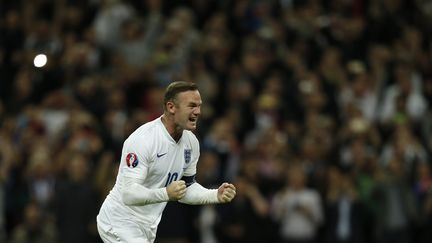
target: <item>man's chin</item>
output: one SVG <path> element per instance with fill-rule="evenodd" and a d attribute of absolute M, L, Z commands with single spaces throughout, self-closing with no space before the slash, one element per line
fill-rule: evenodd
<path fill-rule="evenodd" d="M 192 131 L 196 130 L 197 125 L 196 122 L 190 122 L 186 125 L 188 126 L 184 129 Z"/>

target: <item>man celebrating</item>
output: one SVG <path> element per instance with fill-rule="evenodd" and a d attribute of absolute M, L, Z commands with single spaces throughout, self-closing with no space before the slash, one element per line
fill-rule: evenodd
<path fill-rule="evenodd" d="M 164 97 L 164 114 L 160 117 L 143 125 L 133 132 L 124 142 L 116 183 L 105 200 L 97 217 L 98 232 L 105 243 L 118 242 L 125 242 L 129 243 L 140 242 L 152 243 L 155 239 L 157 227 L 161 219 L 162 213 L 168 201 L 177 201 L 188 204 L 210 204 L 230 202 L 235 196 L 236 190 L 233 184 L 224 183 L 217 189 L 208 189 L 203 187 L 195 181 L 196 168 L 199 157 L 199 143 L 196 137 L 191 131 L 195 130 L 200 112 L 202 101 L 196 84 L 181 81 L 171 83 L 166 89 Z"/>

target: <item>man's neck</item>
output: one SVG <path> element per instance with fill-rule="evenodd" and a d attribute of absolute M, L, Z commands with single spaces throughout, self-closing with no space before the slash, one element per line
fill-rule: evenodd
<path fill-rule="evenodd" d="M 179 126 L 177 126 L 173 120 L 172 116 L 171 116 L 168 114 L 164 113 L 161 118 L 162 122 L 170 135 L 177 143 L 179 141 L 182 135 L 183 131 Z"/>

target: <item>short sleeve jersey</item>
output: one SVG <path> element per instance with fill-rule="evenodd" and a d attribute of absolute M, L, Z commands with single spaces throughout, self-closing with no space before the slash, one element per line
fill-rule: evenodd
<path fill-rule="evenodd" d="M 109 207 L 115 212 L 110 212 L 112 220 L 119 219 L 130 219 L 131 214 L 146 225 L 156 227 L 161 219 L 162 212 L 166 206 L 166 202 L 146 205 L 142 206 L 129 206 L 124 204 L 121 198 L 121 193 L 124 188 L 124 178 L 129 177 L 140 179 L 145 187 L 151 189 L 163 188 L 170 184 L 172 181 L 179 180 L 184 176 L 192 176 L 196 174 L 196 167 L 199 156 L 199 144 L 195 135 L 190 131 L 184 130 L 182 136 L 177 143 L 168 132 L 159 117 L 156 119 L 143 125 L 133 132 L 124 142 L 117 180 L 105 202 L 109 205 L 115 205 L 115 207 Z M 146 177 L 144 171 L 147 170 Z"/>

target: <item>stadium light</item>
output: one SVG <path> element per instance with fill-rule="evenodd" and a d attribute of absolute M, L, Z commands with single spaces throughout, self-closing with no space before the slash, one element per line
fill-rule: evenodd
<path fill-rule="evenodd" d="M 40 54 L 36 55 L 33 62 L 35 67 L 40 68 L 41 68 L 46 65 L 47 61 L 47 56 L 44 54 Z"/>

